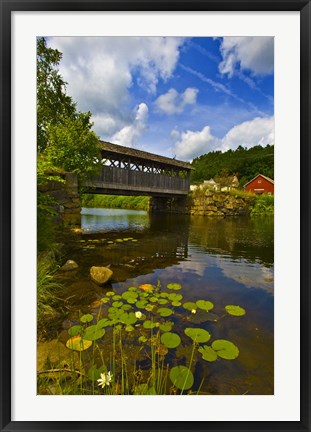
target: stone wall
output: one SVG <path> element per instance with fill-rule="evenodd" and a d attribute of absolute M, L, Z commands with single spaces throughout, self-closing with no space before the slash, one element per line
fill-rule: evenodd
<path fill-rule="evenodd" d="M 55 201 L 54 208 L 57 212 L 60 220 L 64 222 L 67 225 L 76 225 L 80 226 L 81 222 L 81 205 L 78 187 L 78 178 L 76 174 L 72 173 L 59 173 L 56 175 L 60 177 L 65 181 L 62 182 L 51 180 L 39 187 L 39 191 L 51 196 Z"/>
<path fill-rule="evenodd" d="M 191 194 L 192 200 L 190 210 L 190 214 L 195 215 L 199 215 L 223 217 L 230 216 L 248 215 L 256 199 L 253 194 L 249 194 L 249 196 L 241 196 L 232 192 L 219 192 L 209 189 L 202 189 Z"/>

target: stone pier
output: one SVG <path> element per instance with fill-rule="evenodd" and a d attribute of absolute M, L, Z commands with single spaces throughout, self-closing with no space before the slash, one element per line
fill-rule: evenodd
<path fill-rule="evenodd" d="M 187 213 L 188 200 L 188 196 L 172 197 L 162 197 L 152 196 L 149 202 L 149 207 L 148 211 L 152 213 L 175 213 L 182 214 Z"/>

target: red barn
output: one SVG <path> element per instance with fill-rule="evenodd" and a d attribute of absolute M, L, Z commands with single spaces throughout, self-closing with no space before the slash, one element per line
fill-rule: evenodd
<path fill-rule="evenodd" d="M 273 194 L 274 192 L 274 181 L 270 178 L 266 176 L 259 174 L 245 185 L 244 188 L 245 191 L 252 192 L 256 194 L 264 194 L 262 193 Z"/>

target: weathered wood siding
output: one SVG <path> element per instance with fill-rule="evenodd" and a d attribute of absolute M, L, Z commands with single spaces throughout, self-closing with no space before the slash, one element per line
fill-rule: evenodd
<path fill-rule="evenodd" d="M 90 188 L 93 187 L 97 189 L 103 188 L 104 189 L 121 189 L 145 192 L 157 192 L 179 194 L 187 194 L 190 186 L 190 178 L 184 178 L 176 176 L 169 176 L 161 174 L 151 173 L 107 166 L 103 166 L 100 175 L 89 180 L 85 185 Z"/>

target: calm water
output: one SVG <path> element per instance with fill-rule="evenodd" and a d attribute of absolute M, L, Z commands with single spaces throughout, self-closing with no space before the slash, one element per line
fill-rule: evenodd
<path fill-rule="evenodd" d="M 208 330 L 212 335 L 212 339 L 228 339 L 239 347 L 240 353 L 238 358 L 232 361 L 222 360 L 211 363 L 202 360 L 199 354 L 195 356 L 192 369 L 195 377 L 194 390 L 198 389 L 204 376 L 201 394 L 273 394 L 273 328 L 274 318 L 273 275 L 274 269 L 273 220 L 241 218 L 233 219 L 213 219 L 198 216 L 150 215 L 141 211 L 84 208 L 82 212 L 82 224 L 83 232 L 79 238 L 66 245 L 66 259 L 74 259 L 80 266 L 74 274 L 65 275 L 66 291 L 69 312 L 66 321 L 61 324 L 64 329 L 77 322 L 79 314 L 98 311 L 98 300 L 110 289 L 120 294 L 130 287 L 148 283 L 165 287 L 168 283 L 175 282 L 182 285 L 183 301 L 210 300 L 215 306 L 212 312 L 222 318 L 216 323 L 209 321 L 202 322 L 199 317 L 180 307 L 176 308 L 174 332 L 182 334 L 182 344 L 167 355 L 170 365 L 187 364 L 191 342 L 183 333 L 183 329 L 191 324 Z M 113 272 L 112 282 L 106 287 L 99 288 L 89 280 L 89 268 L 93 266 L 109 266 Z M 229 304 L 239 305 L 248 311 L 244 317 L 224 316 L 224 307 Z M 139 360 L 143 368 L 144 360 L 141 356 Z"/>

